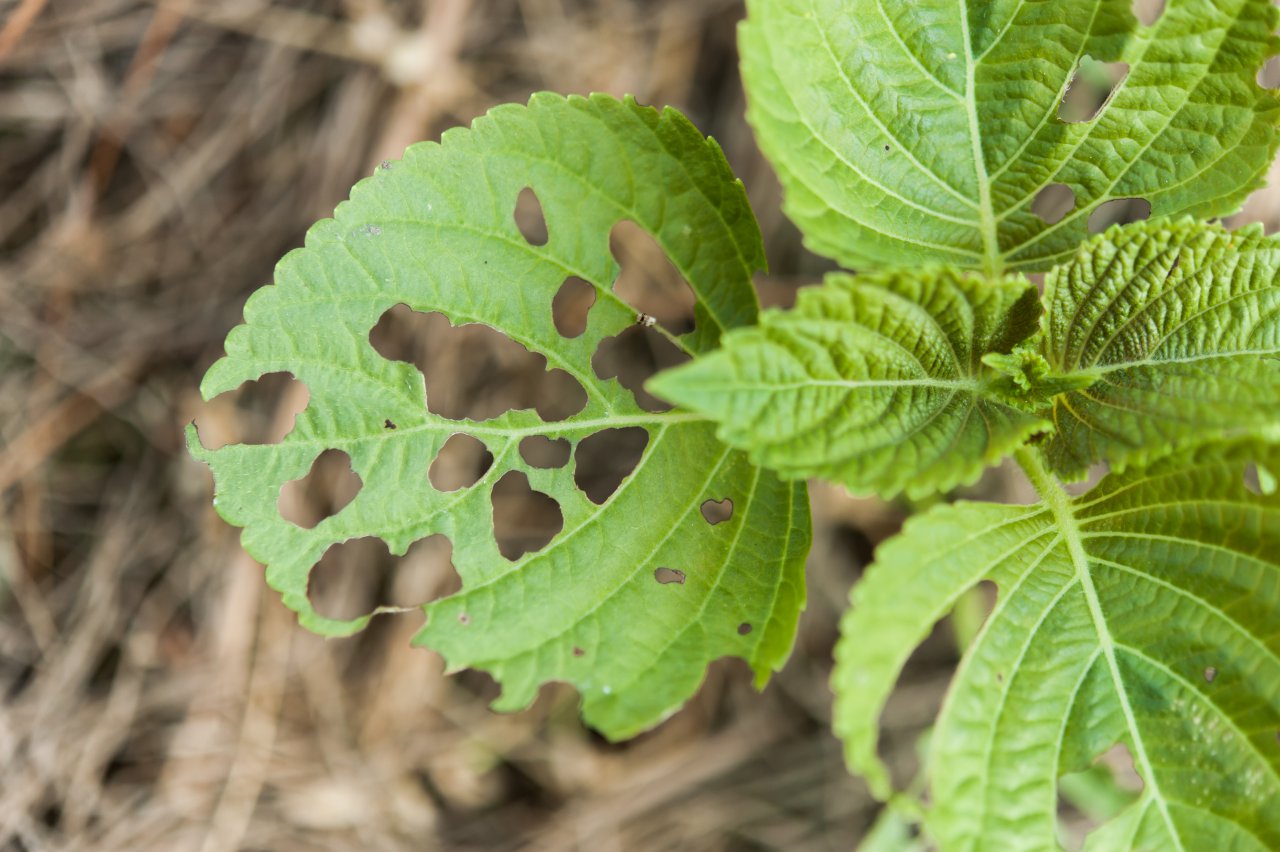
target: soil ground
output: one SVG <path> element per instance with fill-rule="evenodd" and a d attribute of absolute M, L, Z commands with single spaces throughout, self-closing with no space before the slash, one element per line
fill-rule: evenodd
<path fill-rule="evenodd" d="M 531 710 L 510 716 L 488 711 L 494 684 L 475 673 L 445 677 L 438 657 L 407 645 L 421 617 L 384 617 L 358 639 L 327 642 L 301 631 L 211 507 L 211 476 L 183 450 L 182 427 L 191 420 L 229 440 L 289 423 L 291 399 L 267 388 L 204 405 L 195 390 L 253 289 L 271 280 L 273 264 L 382 160 L 531 91 L 634 93 L 642 102 L 679 107 L 719 142 L 747 187 L 764 233 L 773 273 L 758 280 L 764 302 L 784 305 L 828 266 L 805 251 L 778 209 L 779 191 L 744 122 L 733 31 L 744 10 L 732 0 L 0 0 L 0 771 L 0 850 L 592 850 L 849 850 L 877 813 L 863 783 L 847 775 L 829 728 L 831 646 L 849 588 L 878 542 L 895 531 L 910 507 L 855 500 L 832 488 L 813 488 L 817 526 L 809 570 L 809 601 L 791 664 L 759 695 L 742 665 L 716 664 L 694 702 L 667 724 L 624 745 L 610 745 L 578 723 L 573 690 L 547 687 Z M 957 656 L 945 626 L 916 655 L 886 716 L 885 752 L 903 778 L 912 771 L 916 738 L 934 714 Z M 448 562 L 429 552 L 400 579 L 389 559 L 335 573 L 323 595 L 339 603 L 447 590 Z M 448 391 L 464 403 L 492 392 L 489 376 L 456 371 L 457 343 L 441 339 L 432 350 Z M 669 285 L 662 263 L 623 238 L 619 255 L 653 293 Z M 980 489 L 1005 494 L 1010 479 L 998 471 Z M 1274 218 L 1271 196 L 1258 197 L 1253 215 Z M 314 504 L 333 497 L 322 488 L 299 499 Z"/>

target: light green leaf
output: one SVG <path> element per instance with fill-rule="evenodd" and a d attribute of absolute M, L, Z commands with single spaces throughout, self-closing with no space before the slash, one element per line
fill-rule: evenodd
<path fill-rule="evenodd" d="M 998 603 L 958 670 L 933 736 L 930 830 L 943 849 L 1054 849 L 1059 777 L 1082 770 L 1115 743 L 1127 745 L 1146 787 L 1136 802 L 1091 836 L 1089 849 L 1280 849 L 1280 496 L 1256 496 L 1244 487 L 1243 472 L 1249 461 L 1272 467 L 1280 462 L 1280 447 L 1242 444 L 1230 448 L 1208 447 L 1111 476 L 1084 497 L 1069 499 L 1031 449 L 1018 454 L 1047 501 L 1037 507 L 962 503 L 940 507 L 910 521 L 903 535 L 885 545 L 853 596 L 854 606 L 844 618 L 833 683 L 837 696 L 836 721 L 852 769 L 868 773 L 879 796 L 888 793 L 887 775 L 875 754 L 878 715 L 909 653 L 964 590 L 984 578 L 998 585 Z"/>
<path fill-rule="evenodd" d="M 876 754 L 879 715 L 912 651 L 927 637 L 934 624 L 948 614 L 964 593 L 998 569 L 1002 560 L 1024 546 L 1029 537 L 1041 533 L 1043 509 L 1033 507 L 961 502 L 941 505 L 906 520 L 902 533 L 887 540 L 877 549 L 876 560 L 852 590 L 851 603 L 842 620 L 840 641 L 835 648 L 836 664 L 832 682 L 836 698 L 833 729 L 844 742 L 847 763 L 853 772 L 865 777 L 875 796 L 886 800 L 892 792 L 889 774 Z"/>
<path fill-rule="evenodd" d="M 1257 432 L 1280 423 L 1280 241 L 1264 237 L 1259 226 L 1230 233 L 1217 226 L 1185 222 L 1177 224 L 1141 224 L 1115 229 L 1085 245 L 1069 263 L 1052 271 L 1046 281 L 1043 352 L 1054 374 L 1085 374 L 1095 379 L 1088 387 L 1067 392 L 1054 399 L 1052 415 L 1057 431 L 1047 449 L 1055 470 L 1065 477 L 1081 477 L 1092 463 L 1106 459 L 1116 470 L 1178 448 Z"/>
<path fill-rule="evenodd" d="M 1126 1 L 1028 2 L 1021 0 L 748 0 L 749 18 L 739 31 L 750 120 L 786 191 L 786 209 L 814 250 L 851 267 L 938 261 L 998 271 L 1004 267 L 1044 270 L 1069 256 L 1084 237 L 1090 215 L 1109 199 L 1144 198 L 1155 216 L 1216 216 L 1235 211 L 1263 177 L 1276 149 L 1280 98 L 1256 84 L 1255 74 L 1276 48 L 1277 11 L 1269 0 L 1170 0 L 1154 27 L 1139 26 Z M 1093 119 L 1067 122 L 1058 110 L 1078 70 L 1094 78 L 1100 63 L 1127 63 L 1127 73 Z M 1037 195 L 1050 184 L 1066 185 L 1074 194 L 1074 206 L 1053 224 L 1031 211 Z"/>
<path fill-rule="evenodd" d="M 1037 431 L 1047 428 L 1048 422 L 1003 402 L 988 385 L 998 375 L 981 363 L 988 353 L 1007 353 L 1033 330 L 1040 310 L 1037 290 L 1021 277 L 990 281 L 944 269 L 925 272 L 904 271 L 858 276 L 830 275 L 822 287 L 802 290 L 793 311 L 766 311 L 759 325 L 729 333 L 721 350 L 653 378 L 649 384 L 655 394 L 717 420 L 721 440 L 749 451 L 754 460 L 789 477 L 822 476 L 860 493 L 925 495 L 974 481 L 986 465 L 995 463 Z"/>
<path fill-rule="evenodd" d="M 425 607 L 429 620 L 415 641 L 440 651 L 452 668 L 470 666 L 490 672 L 503 686 L 499 709 L 525 707 L 548 680 L 568 681 L 582 693 L 585 719 L 612 738 L 626 737 L 660 721 L 694 693 L 708 661 L 729 654 L 747 659 L 761 685 L 788 655 L 804 596 L 802 566 L 810 539 L 805 486 L 784 483 L 715 440 L 711 425 L 685 415 L 645 411 L 615 379 L 600 380 L 591 359 L 599 343 L 636 323 L 637 314 L 611 291 L 619 268 L 608 250 L 610 229 L 628 219 L 655 236 L 695 291 L 697 329 L 676 341 L 691 353 L 712 349 L 722 330 L 754 321 L 757 308 L 750 275 L 764 265 L 759 234 L 744 195 L 718 148 L 678 114 L 598 96 L 586 99 L 536 95 L 527 106 L 501 106 L 466 130 L 448 131 L 442 143 L 413 146 L 401 162 L 385 164 L 278 266 L 275 285 L 258 290 L 201 387 L 206 399 L 270 372 L 290 371 L 310 390 L 310 403 L 282 444 L 205 450 L 191 430 L 189 446 L 215 473 L 218 512 L 243 531 L 245 549 L 267 567 L 267 579 L 308 628 L 334 636 L 354 632 L 369 620 L 336 621 L 317 614 L 306 596 L 309 572 L 331 544 L 362 536 L 380 536 L 395 555 L 432 533 L 449 537 L 463 591 Z M 563 421 L 546 422 L 533 410 L 515 410 L 482 422 L 449 420 L 427 411 L 423 375 L 411 365 L 382 358 L 370 345 L 369 332 L 384 312 L 401 302 L 418 311 L 441 311 L 453 324 L 482 323 L 498 329 L 577 381 L 586 392 L 586 408 Z M 518 446 L 528 435 L 567 440 L 573 447 L 606 428 L 644 428 L 648 444 L 635 470 L 601 506 L 575 487 L 573 466 L 545 470 L 526 463 Z M 559 504 L 564 528 L 547 546 L 512 563 L 495 544 L 491 493 L 495 482 L 512 470 Z M 304 475 L 322 450 L 346 451 L 364 486 L 352 503 L 311 530 L 284 521 L 275 507 L 281 486 Z M 426 472 L 447 438 L 459 432 L 479 438 L 495 459 L 478 484 L 449 494 L 433 489 Z M 552 298 L 569 275 L 588 281 L 597 291 L 584 334 L 564 339 L 553 324 Z M 550 238 L 540 247 L 525 241 L 511 215 L 523 187 L 532 187 L 540 201 Z M 732 518 L 713 526 L 698 511 L 705 500 L 733 500 Z M 683 582 L 658 583 L 658 568 L 683 572 Z"/>

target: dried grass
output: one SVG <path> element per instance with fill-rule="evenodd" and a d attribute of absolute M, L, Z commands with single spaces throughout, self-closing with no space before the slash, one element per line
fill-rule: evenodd
<path fill-rule="evenodd" d="M 35 850 L 766 849 L 848 849 L 875 813 L 864 787 L 846 774 L 829 731 L 827 679 L 836 618 L 858 567 L 899 521 L 899 511 L 820 488 L 809 606 L 794 660 L 762 696 L 752 693 L 742 665 L 716 664 L 693 705 L 657 731 L 611 747 L 579 725 L 572 691 L 549 687 L 529 712 L 500 717 L 485 708 L 494 686 L 473 673 L 444 678 L 436 656 L 407 647 L 417 618 L 383 618 L 359 639 L 327 643 L 300 630 L 210 507 L 211 478 L 183 452 L 180 427 L 192 419 L 229 440 L 251 429 L 287 429 L 298 401 L 269 394 L 200 404 L 195 389 L 251 290 L 270 279 L 273 264 L 375 164 L 492 106 L 538 90 L 632 92 L 645 102 L 679 105 L 719 140 L 753 192 L 777 275 L 760 283 L 767 301 L 782 302 L 824 265 L 805 254 L 777 211 L 777 190 L 743 123 L 732 39 L 740 6 L 730 0 L 329 0 L 23 0 L 7 3 L 0 27 L 0 518 L 0 849 Z M 454 582 L 444 549 L 424 548 L 391 574 L 389 561 L 344 574 L 333 596 L 430 598 Z M 945 682 L 953 654 L 944 636 L 925 650 L 913 678 L 921 712 L 893 716 L 890 745 L 909 762 L 914 736 Z"/>

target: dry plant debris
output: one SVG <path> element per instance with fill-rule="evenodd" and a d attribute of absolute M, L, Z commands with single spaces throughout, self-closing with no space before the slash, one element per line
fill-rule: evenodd
<path fill-rule="evenodd" d="M 847 849 L 875 816 L 863 785 L 846 774 L 828 729 L 830 652 L 838 609 L 872 545 L 897 527 L 900 512 L 818 488 L 810 599 L 795 658 L 761 699 L 752 694 L 744 668 L 716 665 L 693 706 L 654 733 L 611 747 L 577 723 L 573 692 L 548 688 L 530 712 L 505 717 L 486 710 L 493 686 L 477 675 L 444 678 L 438 658 L 407 647 L 419 617 L 386 616 L 359 639 L 327 643 L 299 629 L 208 505 L 209 474 L 181 448 L 181 425 L 196 418 L 207 441 L 267 440 L 287 429 L 304 402 L 285 380 L 203 407 L 194 389 L 251 290 L 272 276 L 272 264 L 362 176 L 412 143 L 535 90 L 602 91 L 680 107 L 721 142 L 760 211 L 777 211 L 777 188 L 744 127 L 733 31 L 743 9 L 733 0 L 91 0 L 10 0 L 0 21 L 0 738 L 0 848 L 18 850 L 679 849 Z M 384 550 L 355 543 L 325 568 L 313 594 L 335 608 L 421 600 L 454 588 L 448 549 L 428 540 L 395 566 Z M 431 363 L 453 405 L 475 406 L 521 380 L 521 365 L 490 349 L 477 376 L 473 344 L 442 334 L 410 339 L 393 327 L 391 344 Z M 890 713 L 890 750 L 904 775 L 914 760 L 914 739 L 940 697 L 956 654 L 946 634 L 922 650 Z M 823 269 L 775 212 L 761 220 L 775 275 L 758 281 L 766 303 L 789 302 L 796 284 Z M 671 292 L 670 269 L 624 233 L 618 252 L 637 298 Z M 303 518 L 329 512 L 341 478 L 318 467 L 314 480 L 283 498 Z M 657 359 L 641 333 L 613 366 L 622 374 Z M 653 312 L 664 323 L 671 300 L 658 295 Z"/>

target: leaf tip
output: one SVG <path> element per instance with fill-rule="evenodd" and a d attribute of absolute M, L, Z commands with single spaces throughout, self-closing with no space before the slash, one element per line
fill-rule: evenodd
<path fill-rule="evenodd" d="M 194 457 L 199 460 L 204 461 L 210 451 L 204 446 L 199 436 L 198 427 L 194 420 L 186 425 L 184 429 L 184 436 L 188 452 Z"/>

